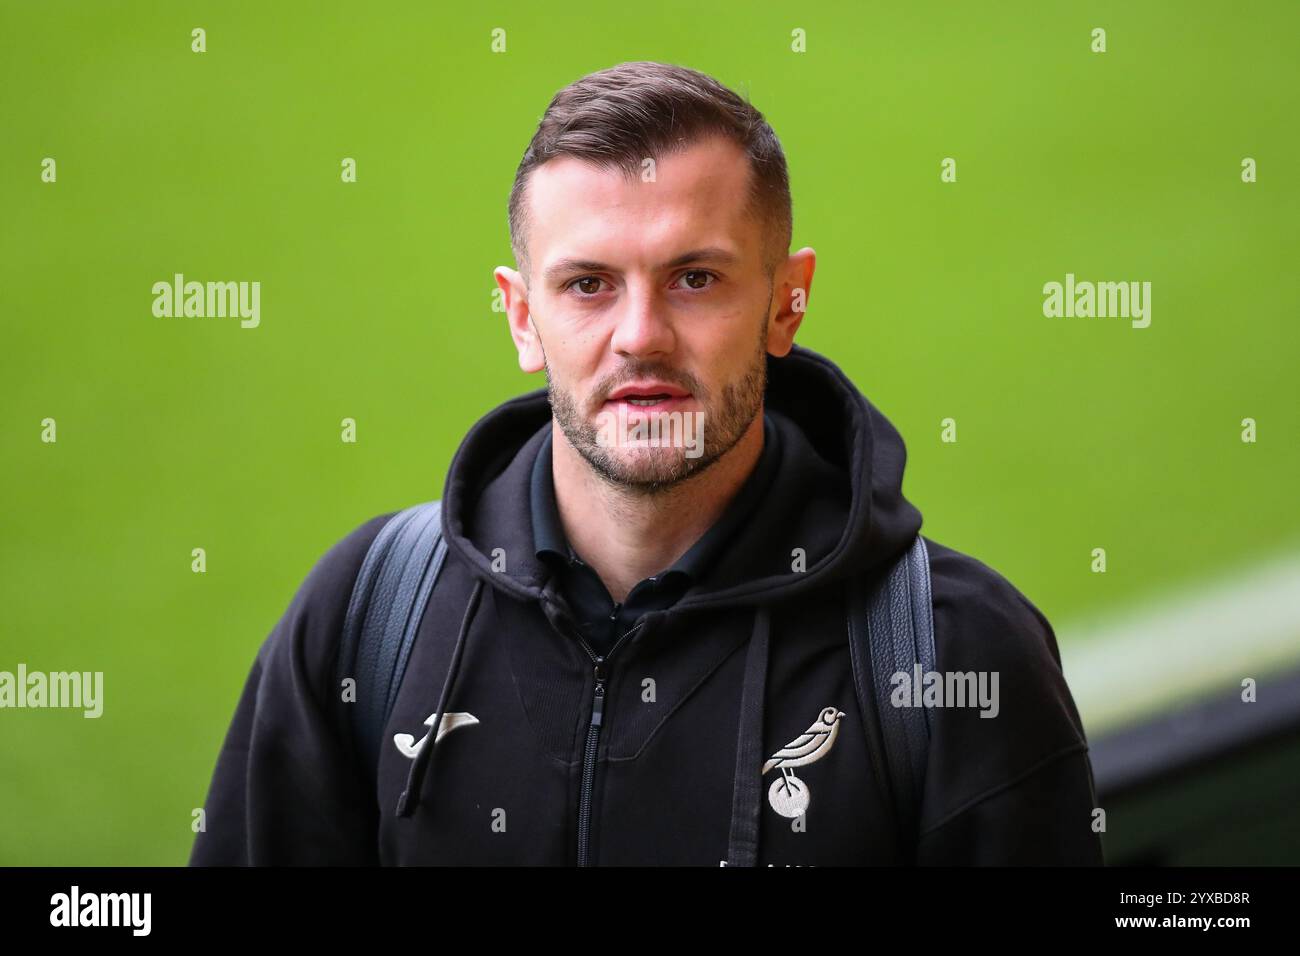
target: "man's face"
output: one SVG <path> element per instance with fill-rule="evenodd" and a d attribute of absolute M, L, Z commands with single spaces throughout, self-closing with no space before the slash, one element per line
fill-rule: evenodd
<path fill-rule="evenodd" d="M 512 329 L 525 370 L 545 368 L 553 414 L 565 438 L 599 475 L 623 487 L 650 490 L 666 488 L 707 467 L 736 444 L 762 409 L 774 286 L 763 265 L 764 228 L 748 213 L 749 163 L 742 150 L 724 139 L 709 139 L 657 160 L 653 180 L 602 169 L 568 156 L 553 160 L 534 170 L 527 188 L 529 277 L 525 301 L 510 303 Z"/>

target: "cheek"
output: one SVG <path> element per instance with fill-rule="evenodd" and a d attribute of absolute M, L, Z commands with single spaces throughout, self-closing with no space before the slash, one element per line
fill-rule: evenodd
<path fill-rule="evenodd" d="M 599 353 L 599 342 L 594 330 L 566 321 L 561 317 L 549 316 L 546 322 L 538 324 L 538 337 L 550 368 L 567 383 L 588 375 L 587 369 L 594 364 Z"/>
<path fill-rule="evenodd" d="M 602 352 L 596 338 L 588 333 L 571 333 L 548 340 L 546 352 L 548 365 L 556 383 L 576 401 L 584 405 L 592 400 L 594 391 L 601 379 L 600 373 Z"/>
<path fill-rule="evenodd" d="M 738 312 L 728 315 L 717 323 L 697 329 L 690 339 L 689 350 L 709 380 L 718 385 L 737 381 L 748 373 L 760 348 L 766 344 L 761 337 L 762 302 L 758 304 L 758 311 Z"/>

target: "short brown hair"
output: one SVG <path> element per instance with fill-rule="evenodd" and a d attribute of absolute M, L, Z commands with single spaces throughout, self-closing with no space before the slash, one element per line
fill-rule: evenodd
<path fill-rule="evenodd" d="M 509 229 L 512 250 L 519 268 L 527 274 L 526 226 L 526 186 L 530 171 L 558 156 L 571 156 L 607 169 L 620 169 L 630 177 L 639 173 L 643 160 L 673 153 L 714 134 L 726 137 L 745 150 L 752 171 L 749 209 L 767 231 L 763 261 L 770 275 L 780 258 L 788 254 L 792 228 L 792 207 L 785 156 L 777 136 L 761 114 L 750 103 L 708 75 L 689 68 L 656 62 L 641 61 L 622 64 L 587 75 L 558 92 L 547 107 L 518 167 L 509 200 Z"/>

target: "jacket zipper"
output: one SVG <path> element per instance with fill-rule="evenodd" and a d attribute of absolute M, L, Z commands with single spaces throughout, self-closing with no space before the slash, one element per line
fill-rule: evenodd
<path fill-rule="evenodd" d="M 607 656 L 598 656 L 579 634 L 573 634 L 592 660 L 595 684 L 587 737 L 584 749 L 582 779 L 580 792 L 578 830 L 578 867 L 590 866 L 591 806 L 594 786 L 596 755 L 603 721 L 603 714 L 608 676 L 605 664 L 625 639 L 640 628 L 643 622 L 639 621 L 619 638 L 610 649 Z"/>

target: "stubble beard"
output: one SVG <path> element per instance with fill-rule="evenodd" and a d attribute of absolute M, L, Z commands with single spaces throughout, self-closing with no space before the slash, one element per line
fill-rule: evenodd
<path fill-rule="evenodd" d="M 693 376 L 657 363 L 630 362 L 621 369 L 617 381 L 601 386 L 597 392 L 607 394 L 623 382 L 639 378 L 653 378 L 680 385 L 690 391 L 703 410 L 701 454 L 689 458 L 685 447 L 610 444 L 600 441 L 600 429 L 584 417 L 573 395 L 555 382 L 548 362 L 545 366 L 548 396 L 554 417 L 566 439 L 601 479 L 625 492 L 651 496 L 661 495 L 709 468 L 735 447 L 760 412 L 767 382 L 767 315 L 766 311 L 757 350 L 741 379 L 725 384 L 718 399 Z"/>

